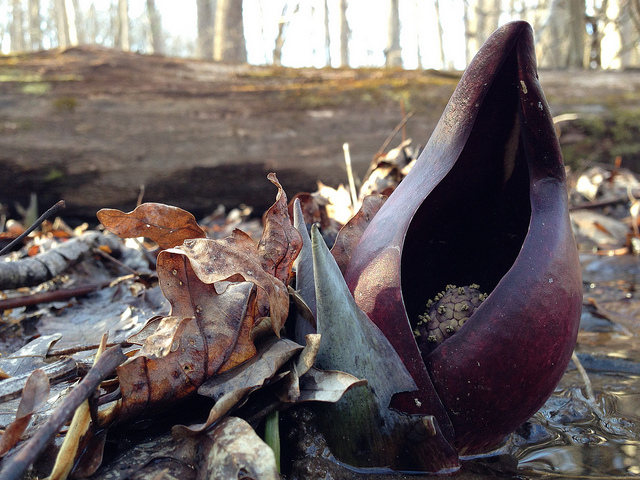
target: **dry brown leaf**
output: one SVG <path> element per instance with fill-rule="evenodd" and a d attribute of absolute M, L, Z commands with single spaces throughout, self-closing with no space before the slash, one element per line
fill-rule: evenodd
<path fill-rule="evenodd" d="M 148 409 L 153 410 L 167 405 L 194 392 L 205 379 L 217 373 L 220 368 L 230 357 L 236 345 L 249 304 L 253 301 L 253 284 L 246 282 L 228 284 L 222 293 L 218 294 L 214 285 L 202 283 L 195 274 L 187 257 L 168 249 L 158 256 L 158 277 L 163 292 L 171 304 L 171 315 L 161 319 L 153 334 L 145 334 L 141 349 L 129 360 L 117 369 L 122 395 L 120 419 L 129 417 Z"/>
<path fill-rule="evenodd" d="M 302 241 L 298 232 L 294 229 L 288 215 L 286 197 L 274 174 L 268 177 L 278 188 L 276 202 L 266 215 L 267 226 L 259 246 L 244 232 L 235 229 L 230 237 L 220 240 L 201 238 L 189 238 L 180 246 L 164 250 L 158 257 L 157 268 L 160 287 L 171 305 L 170 315 L 163 318 L 154 318 L 131 340 L 141 342 L 142 346 L 118 371 L 122 397 L 120 404 L 120 421 L 146 410 L 155 410 L 192 393 L 208 378 L 228 370 L 254 356 L 256 351 L 253 341 L 254 325 L 258 320 L 267 320 L 273 331 L 278 335 L 287 317 L 289 304 L 288 292 L 283 280 L 287 281 L 294 261 L 300 250 Z"/>
<path fill-rule="evenodd" d="M 337 234 L 343 224 L 332 216 L 329 199 L 323 197 L 319 191 L 314 193 L 297 193 L 289 204 L 289 214 L 293 217 L 293 205 L 297 199 L 300 204 L 301 211 L 305 224 L 308 229 L 313 225 L 318 225 L 323 236 L 328 245 L 333 245 Z M 351 205 L 349 196 L 348 205 Z M 318 188 L 322 188 L 320 184 Z"/>
<path fill-rule="evenodd" d="M 261 345 L 256 356 L 249 361 L 231 370 L 207 380 L 199 389 L 197 393 L 214 399 L 215 403 L 204 423 L 187 426 L 181 425 L 174 426 L 172 430 L 174 436 L 179 437 L 199 434 L 213 425 L 226 415 L 250 393 L 266 384 L 274 378 L 281 367 L 295 355 L 302 350 L 302 346 L 290 340 L 272 337 Z"/>
<path fill-rule="evenodd" d="M 282 282 L 264 270 L 256 245 L 248 235 L 239 230 L 235 230 L 231 236 L 221 240 L 201 239 L 188 240 L 181 246 L 169 251 L 187 256 L 197 277 L 206 284 L 213 284 L 217 282 L 225 281 L 239 276 L 244 280 L 253 283 L 260 289 L 265 292 L 268 298 L 268 308 L 274 332 L 279 333 L 288 315 L 289 301 L 287 288 Z M 260 292 L 258 292 L 258 304 L 262 304 Z"/>
<path fill-rule="evenodd" d="M 96 215 L 106 229 L 122 238 L 145 237 L 155 241 L 163 250 L 182 244 L 184 240 L 192 238 L 203 238 L 207 236 L 200 227 L 192 214 L 180 208 L 159 203 L 143 203 L 131 212 L 125 213 L 115 209 L 101 209 Z"/>
<path fill-rule="evenodd" d="M 260 347 L 258 355 L 245 364 L 239 366 L 235 369 L 207 380 L 198 390 L 198 394 L 210 397 L 217 401 L 226 394 L 235 390 L 246 388 L 254 389 L 263 386 L 268 379 L 274 376 L 283 365 L 304 347 L 288 339 L 281 339 L 271 338 Z"/>
<path fill-rule="evenodd" d="M 41 369 L 36 369 L 30 375 L 26 383 L 22 393 L 22 397 L 16 413 L 16 418 L 12 423 L 8 425 L 0 439 L 0 457 L 3 456 L 17 444 L 28 425 L 33 414 L 41 408 L 47 400 L 49 395 L 49 381 L 45 372 Z"/>
<path fill-rule="evenodd" d="M 286 195 L 275 174 L 271 172 L 267 177 L 278 189 L 277 197 L 275 202 L 264 215 L 264 230 L 258 246 L 258 252 L 261 257 L 264 270 L 277 278 L 287 285 L 290 277 L 292 266 L 302 247 L 302 238 L 298 232 L 293 226 L 289 214 Z"/>
<path fill-rule="evenodd" d="M 369 223 L 387 199 L 387 197 L 382 195 L 371 195 L 364 198 L 361 208 L 347 223 L 338 233 L 335 243 L 331 251 L 343 275 L 345 272 L 353 251 Z"/>
<path fill-rule="evenodd" d="M 320 370 L 312 367 L 306 374 L 300 377 L 300 395 L 297 402 L 316 401 L 334 403 L 339 401 L 346 392 L 350 389 L 357 386 L 367 385 L 367 380 L 358 378 L 345 372 L 338 371 Z"/>
<path fill-rule="evenodd" d="M 255 322 L 255 313 L 250 313 L 249 310 L 255 310 L 255 297 L 248 309 L 242 324 L 235 347 L 228 358 L 217 372 L 220 374 L 248 360 L 256 355 L 256 349 L 252 337 L 252 332 Z"/>
<path fill-rule="evenodd" d="M 211 409 L 209 413 L 208 417 L 204 423 L 194 424 L 187 426 L 178 424 L 173 426 L 171 431 L 174 438 L 178 439 L 186 437 L 195 436 L 200 434 L 216 423 L 227 414 L 242 401 L 244 397 L 254 389 L 251 387 L 244 387 L 228 392 L 219 398 Z"/>
<path fill-rule="evenodd" d="M 236 417 L 229 417 L 222 420 L 219 425 L 215 428 L 203 446 L 204 465 L 205 473 L 204 478 L 227 479 L 235 479 L 239 478 L 259 480 L 279 480 L 275 457 L 272 449 L 260 438 L 246 421 Z"/>

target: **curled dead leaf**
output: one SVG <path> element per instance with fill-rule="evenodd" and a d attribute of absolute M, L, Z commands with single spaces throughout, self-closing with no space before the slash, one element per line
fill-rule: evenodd
<path fill-rule="evenodd" d="M 22 434 L 28 426 L 33 414 L 43 406 L 48 398 L 49 392 L 49 381 L 45 372 L 41 369 L 35 369 L 29 376 L 22 392 L 22 397 L 16 413 L 16 419 L 10 424 L 9 424 L 0 438 L 0 457 L 2 457 L 18 443 Z"/>
<path fill-rule="evenodd" d="M 172 307 L 170 315 L 145 327 L 145 331 L 155 326 L 154 333 L 145 332 L 140 350 L 117 370 L 122 394 L 120 420 L 136 415 L 145 410 L 161 408 L 194 392 L 204 380 L 218 372 L 223 364 L 231 357 L 243 328 L 243 321 L 253 321 L 245 314 L 255 300 L 253 284 L 247 282 L 229 283 L 221 294 L 216 291 L 215 285 L 202 283 L 195 274 L 187 257 L 172 250 L 162 251 L 158 258 L 158 276 L 161 287 Z M 246 354 L 237 361 L 245 361 Z"/>
<path fill-rule="evenodd" d="M 97 217 L 106 229 L 122 238 L 145 237 L 155 241 L 163 249 L 170 248 L 182 244 L 184 240 L 191 238 L 203 238 L 207 236 L 200 227 L 191 213 L 177 207 L 158 203 L 143 203 L 131 212 L 125 213 L 116 209 L 102 209 L 97 212 Z"/>
<path fill-rule="evenodd" d="M 222 420 L 209 436 L 208 440 L 203 447 L 205 462 L 205 474 L 204 478 L 231 479 L 242 478 L 260 480 L 280 480 L 273 451 L 255 432 L 247 422 L 237 417 L 229 417 Z"/>
<path fill-rule="evenodd" d="M 331 251 L 343 275 L 344 275 L 352 253 L 370 222 L 387 199 L 386 195 L 370 195 L 364 198 L 360 209 L 339 231 Z"/>
<path fill-rule="evenodd" d="M 289 305 L 288 291 L 284 283 L 264 270 L 257 246 L 249 236 L 240 230 L 234 230 L 231 236 L 221 240 L 201 239 L 189 239 L 181 246 L 170 250 L 170 252 L 185 255 L 189 260 L 193 270 L 202 283 L 211 284 L 240 277 L 245 281 L 252 282 L 267 295 L 268 305 L 267 311 L 270 317 L 274 333 L 278 334 L 287 318 Z M 260 293 L 258 291 L 258 302 L 262 304 Z"/>
<path fill-rule="evenodd" d="M 275 202 L 264 215 L 264 230 L 258 246 L 258 252 L 261 257 L 264 270 L 282 281 L 286 286 L 289 282 L 292 266 L 302 247 L 302 238 L 292 224 L 289 214 L 286 195 L 275 174 L 269 173 L 268 178 L 278 189 Z"/>

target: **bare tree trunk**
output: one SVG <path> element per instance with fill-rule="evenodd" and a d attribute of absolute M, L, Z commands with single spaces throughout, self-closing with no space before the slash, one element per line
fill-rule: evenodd
<path fill-rule="evenodd" d="M 197 57 L 208 60 L 213 60 L 214 26 L 215 1 L 209 0 L 197 0 Z"/>
<path fill-rule="evenodd" d="M 28 14 L 29 18 L 29 38 L 30 48 L 33 50 L 40 50 L 42 47 L 42 32 L 41 27 L 40 4 L 39 0 L 29 0 L 28 5 L 29 10 Z"/>
<path fill-rule="evenodd" d="M 399 7 L 399 0 L 389 0 L 389 7 L 390 7 L 388 19 L 388 34 L 387 46 L 385 50 L 385 67 L 402 67 L 402 61 L 400 41 L 400 30 Z"/>
<path fill-rule="evenodd" d="M 546 10 L 546 16 L 541 22 L 535 32 L 536 38 L 536 50 L 540 67 L 553 68 L 559 68 L 565 66 L 566 55 L 568 42 L 565 41 L 564 36 L 566 32 L 566 27 L 569 22 L 568 13 L 564 7 L 563 0 L 552 0 L 550 5 Z"/>
<path fill-rule="evenodd" d="M 584 14 L 586 25 L 590 27 L 588 30 L 589 34 L 588 44 L 584 51 L 584 66 L 590 68 L 602 68 L 603 64 L 602 45 L 602 41 L 606 34 L 610 22 L 608 16 L 609 4 L 609 0 L 602 0 L 600 7 L 594 8 L 594 15 L 588 15 Z M 620 13 L 617 7 L 617 2 L 614 2 L 613 7 L 615 11 L 615 19 Z M 621 25 L 618 20 L 617 25 Z M 614 28 L 617 26 L 610 25 Z"/>
<path fill-rule="evenodd" d="M 130 50 L 129 27 L 128 0 L 118 0 L 117 23 L 117 30 L 118 34 L 117 39 L 117 44 L 122 50 L 126 51 Z"/>
<path fill-rule="evenodd" d="M 10 29 L 11 51 L 16 52 L 25 50 L 24 14 L 20 0 L 12 0 L 11 4 L 12 20 L 10 24 Z"/>
<path fill-rule="evenodd" d="M 72 0 L 65 0 L 65 6 L 67 21 L 66 20 L 69 42 L 69 46 L 74 46 L 78 45 L 78 35 L 76 25 L 76 12 Z"/>
<path fill-rule="evenodd" d="M 499 24 L 499 19 L 502 12 L 501 0 L 492 0 L 487 6 L 488 10 L 486 12 L 485 23 L 483 32 L 482 37 L 482 43 L 484 43 L 493 32 L 498 28 Z"/>
<path fill-rule="evenodd" d="M 244 34 L 244 30 L 242 0 L 217 0 L 217 5 L 215 17 L 214 38 L 214 60 L 235 63 L 245 63 L 247 59 L 246 46 Z"/>
<path fill-rule="evenodd" d="M 466 58 L 468 64 L 471 59 L 494 30 L 497 29 L 501 12 L 501 0 L 470 0 L 465 3 L 465 25 L 467 45 Z"/>
<path fill-rule="evenodd" d="M 340 66 L 345 67 L 349 66 L 349 44 L 350 30 L 346 14 L 347 8 L 348 7 L 347 0 L 339 0 L 339 17 L 340 39 Z"/>
<path fill-rule="evenodd" d="M 282 49 L 284 44 L 284 34 L 286 27 L 289 23 L 287 11 L 288 11 L 289 3 L 285 2 L 279 19 L 278 26 L 278 33 L 275 42 L 273 51 L 272 60 L 273 65 L 277 66 L 281 66 Z M 298 6 L 296 4 L 296 9 Z"/>
<path fill-rule="evenodd" d="M 439 0 L 435 0 L 434 5 L 435 10 L 438 29 L 439 46 L 440 52 L 440 57 L 442 65 L 442 69 L 446 69 L 446 61 L 444 47 L 444 33 L 441 18 L 439 4 Z"/>
<path fill-rule="evenodd" d="M 619 53 L 620 59 L 620 64 L 621 68 L 636 67 L 640 64 L 640 50 L 638 46 L 640 43 L 639 39 L 640 29 L 640 1 L 635 7 L 629 2 L 625 2 L 621 9 L 621 13 L 619 23 L 619 33 L 621 48 Z M 635 8 L 639 9 L 636 12 Z M 634 23 L 636 27 L 634 30 Z"/>
<path fill-rule="evenodd" d="M 467 66 L 470 62 L 473 55 L 471 48 L 471 43 L 475 35 L 472 31 L 471 22 L 471 16 L 470 11 L 473 7 L 469 5 L 469 1 L 465 1 L 463 8 L 463 19 L 465 35 L 465 63 Z"/>
<path fill-rule="evenodd" d="M 415 0 L 413 6 L 414 20 L 416 27 L 416 34 L 415 38 L 416 44 L 417 66 L 419 70 L 423 69 L 422 59 L 421 42 L 421 34 L 420 36 L 421 29 L 419 2 L 418 0 Z"/>
<path fill-rule="evenodd" d="M 72 0 L 72 5 L 74 12 L 75 20 L 74 24 L 76 29 L 77 41 L 78 44 L 86 44 L 86 24 L 85 20 L 80 4 L 79 0 Z"/>
<path fill-rule="evenodd" d="M 87 30 L 86 34 L 87 38 L 87 42 L 93 44 L 97 43 L 97 38 L 98 30 L 96 9 L 94 4 L 92 3 L 89 9 L 87 16 Z"/>
<path fill-rule="evenodd" d="M 330 39 L 331 35 L 330 34 L 329 13 L 328 4 L 328 0 L 325 0 L 324 5 L 324 18 L 325 40 L 325 60 L 326 66 L 331 66 L 331 60 Z"/>
<path fill-rule="evenodd" d="M 566 63 L 568 67 L 584 68 L 585 36 L 586 33 L 585 24 L 586 17 L 584 0 L 569 0 L 569 44 L 568 55 Z"/>
<path fill-rule="evenodd" d="M 54 6 L 56 23 L 56 29 L 58 40 L 58 45 L 63 48 L 68 46 L 70 43 L 68 21 L 67 13 L 66 8 L 66 4 L 65 0 L 55 0 Z"/>
<path fill-rule="evenodd" d="M 164 39 L 162 31 L 161 19 L 160 14 L 156 7 L 155 0 L 147 0 L 146 2 L 148 19 L 149 19 L 150 44 L 152 49 L 152 53 L 160 54 L 164 52 Z"/>

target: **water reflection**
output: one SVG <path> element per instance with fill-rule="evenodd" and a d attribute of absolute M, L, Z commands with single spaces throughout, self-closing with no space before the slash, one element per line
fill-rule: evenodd
<path fill-rule="evenodd" d="M 585 397 L 584 381 L 576 369 L 569 368 L 554 394 L 534 417 L 511 437 L 504 451 L 512 454 L 519 460 L 519 468 L 527 477 L 536 478 L 551 475 L 586 478 L 607 478 L 640 475 L 640 297 L 635 287 L 640 277 L 640 265 L 637 258 L 629 255 L 608 257 L 593 255 L 581 255 L 585 288 L 585 302 L 576 352 L 586 368 L 595 396 L 595 403 Z"/>
<path fill-rule="evenodd" d="M 596 395 L 596 403 L 592 404 L 584 395 L 580 386 L 582 380 L 576 371 L 568 371 L 556 392 L 539 412 L 530 420 L 529 424 L 512 436 L 513 453 L 519 461 L 519 467 L 535 477 L 543 473 L 553 473 L 565 475 L 595 477 L 601 476 L 608 477 L 640 473 L 640 460 L 637 455 L 640 442 L 640 419 L 637 415 L 640 411 L 640 384 L 638 376 L 624 376 L 598 373 L 589 375 Z"/>

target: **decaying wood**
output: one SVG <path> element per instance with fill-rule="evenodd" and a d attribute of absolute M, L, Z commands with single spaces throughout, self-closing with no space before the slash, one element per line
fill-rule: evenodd
<path fill-rule="evenodd" d="M 73 263 L 91 253 L 92 248 L 102 245 L 110 245 L 117 249 L 117 243 L 96 231 L 90 231 L 57 246 L 50 250 L 32 257 L 25 258 L 10 262 L 0 262 L 0 290 L 11 289 L 37 285 L 62 273 Z"/>

